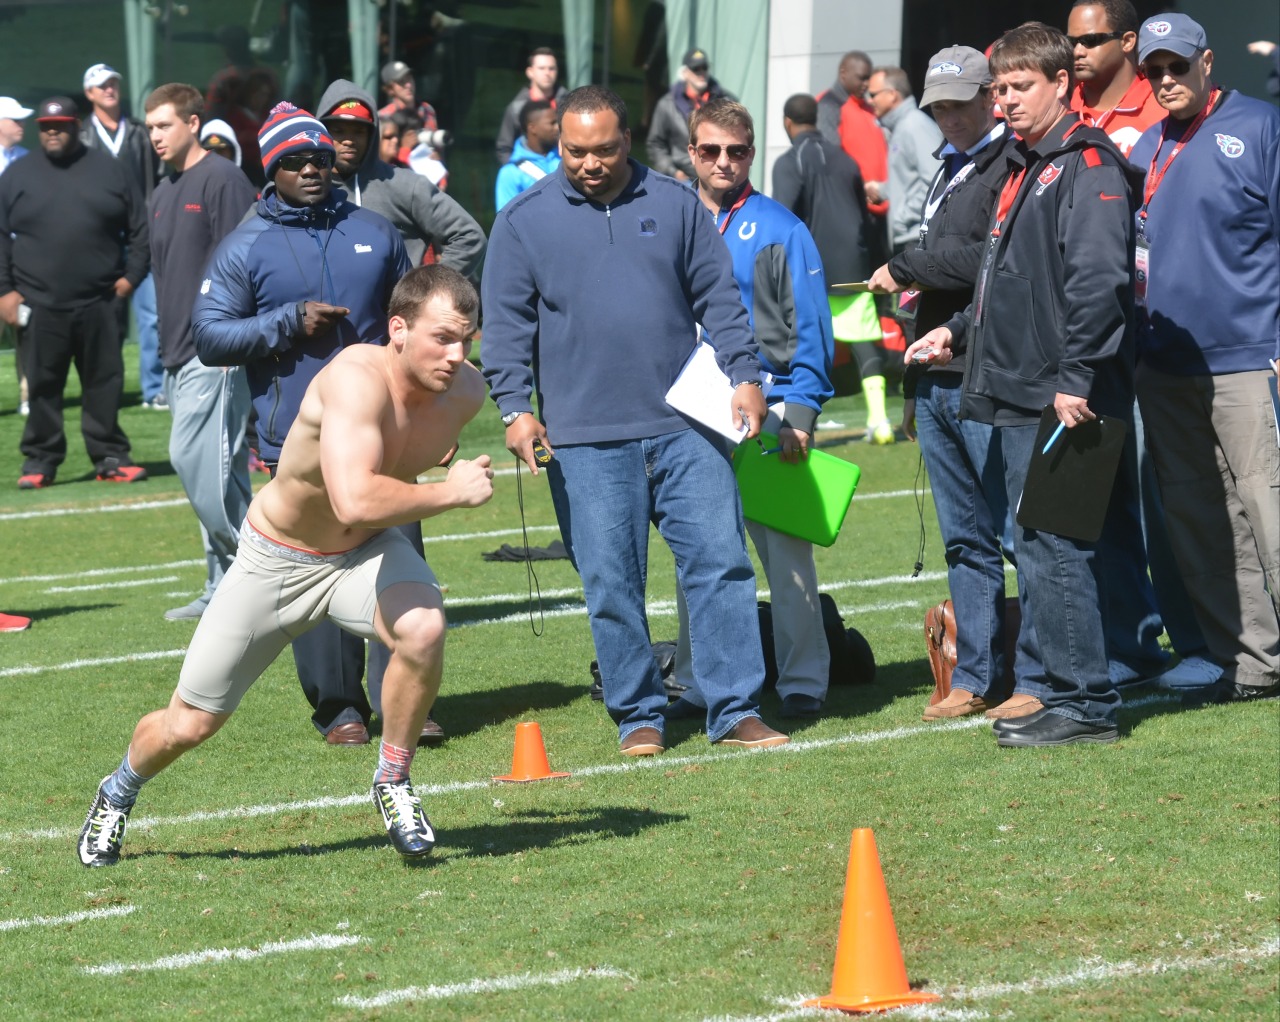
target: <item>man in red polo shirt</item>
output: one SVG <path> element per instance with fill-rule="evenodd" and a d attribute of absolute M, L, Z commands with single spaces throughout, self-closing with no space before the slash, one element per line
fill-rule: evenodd
<path fill-rule="evenodd" d="M 1104 130 L 1126 157 L 1145 129 L 1161 119 L 1164 112 L 1155 100 L 1150 84 L 1137 70 L 1137 34 L 1139 19 L 1131 0 L 1076 0 L 1067 20 L 1067 36 L 1074 48 L 1074 73 L 1077 84 L 1071 94 L 1071 109 L 1079 113 L 1086 123 Z"/>

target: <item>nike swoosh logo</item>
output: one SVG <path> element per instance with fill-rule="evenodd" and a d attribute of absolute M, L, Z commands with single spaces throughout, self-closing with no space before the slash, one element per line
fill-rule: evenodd
<path fill-rule="evenodd" d="M 1105 201 L 1108 200 L 1118 200 L 1123 198 L 1123 195 L 1109 195 L 1100 192 L 1100 199 Z"/>

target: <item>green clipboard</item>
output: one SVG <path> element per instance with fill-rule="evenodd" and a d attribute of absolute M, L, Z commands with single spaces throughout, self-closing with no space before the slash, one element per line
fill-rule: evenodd
<path fill-rule="evenodd" d="M 759 445 L 747 442 L 739 445 L 733 454 L 733 468 L 740 492 L 745 518 L 827 548 L 835 543 L 860 477 L 859 466 L 811 448 L 807 459 L 797 464 L 787 463 L 775 454 L 765 454 Z M 769 450 L 779 445 L 778 437 L 762 432 L 759 439 Z"/>

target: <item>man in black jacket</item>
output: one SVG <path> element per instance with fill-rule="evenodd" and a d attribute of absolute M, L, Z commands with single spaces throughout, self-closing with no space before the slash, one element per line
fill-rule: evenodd
<path fill-rule="evenodd" d="M 30 413 L 20 446 L 25 457 L 19 489 L 49 487 L 67 451 L 61 402 L 69 369 L 74 362 L 82 385 L 81 429 L 99 481 L 133 482 L 146 478 L 146 470 L 131 463 L 129 442 L 117 421 L 124 376 L 114 301 L 131 295 L 149 268 L 148 231 L 144 202 L 116 160 L 81 145 L 74 102 L 66 97 L 53 97 L 41 103 L 37 112 L 41 149 L 12 165 L 0 179 L 0 319 L 15 324 L 21 303 L 33 310 L 27 330 Z"/>
<path fill-rule="evenodd" d="M 876 231 L 867 208 L 862 177 L 856 162 L 838 145 L 825 139 L 817 128 L 818 102 L 809 94 L 795 94 L 784 103 L 784 127 L 793 146 L 778 157 L 773 170 L 773 197 L 806 224 L 819 250 L 828 286 L 865 280 L 874 264 Z M 882 332 L 873 296 L 867 293 L 848 295 L 828 290 L 835 339 L 849 344 L 858 368 L 868 412 L 868 439 L 881 443 L 891 443 L 895 437 L 885 411 L 885 382 L 883 370 Z"/>
<path fill-rule="evenodd" d="M 84 93 L 93 108 L 81 126 L 80 139 L 87 148 L 100 150 L 118 159 L 140 192 L 144 201 L 148 203 L 161 175 L 160 164 L 150 144 L 146 127 L 138 120 L 124 114 L 121 101 L 122 77 L 118 71 L 103 62 L 88 67 L 83 76 Z M 167 409 L 167 399 L 164 393 L 164 370 L 159 354 L 158 321 L 154 280 L 148 274 L 133 292 L 131 301 L 138 332 L 140 384 L 144 408 Z M 129 306 L 120 301 L 118 311 L 122 335 L 127 333 Z"/>
<path fill-rule="evenodd" d="M 997 437 L 988 421 L 959 418 L 962 377 L 966 362 L 962 351 L 947 365 L 909 365 L 904 378 L 903 432 L 911 439 L 918 428 L 948 565 L 948 584 L 956 619 L 956 662 L 950 695 L 923 710 L 926 721 L 984 713 L 1000 718 L 1024 702 L 1041 708 L 1030 680 L 1032 657 L 1024 650 L 1018 659 L 1018 671 L 1028 680 L 1024 692 L 1007 704 L 1004 627 L 1005 591 L 1004 556 L 1014 561 L 1012 526 Z M 931 112 L 946 140 L 935 155 L 943 163 L 927 191 L 918 246 L 899 253 L 869 277 L 874 293 L 918 292 L 915 302 L 917 328 L 922 334 L 946 322 L 969 305 L 986 246 L 991 213 L 1008 173 L 1005 156 L 1015 140 L 1003 121 L 996 120 L 990 72 L 984 54 L 970 47 L 954 45 L 932 56 L 920 105 Z"/>
<path fill-rule="evenodd" d="M 1021 498 L 1036 439 L 1041 409 L 1049 405 L 1067 430 L 1104 415 L 1127 419 L 1133 403 L 1133 331 L 1134 171 L 1103 132 L 1084 125 L 1068 108 L 1073 51 L 1064 35 L 1035 21 L 1004 34 L 993 50 L 989 63 L 996 82 L 996 97 L 1019 140 L 1006 153 L 1007 177 L 998 197 L 972 306 L 908 346 L 907 360 L 928 348 L 945 362 L 954 348 L 967 347 L 969 355 L 960 415 L 991 422 L 1001 445 L 1006 491 L 1011 505 Z M 1001 746 L 1052 746 L 1082 741 L 1107 742 L 1116 740 L 1115 714 L 1121 700 L 1109 676 L 1105 638 L 1106 592 L 1099 584 L 1096 545 L 1034 528 L 1015 528 L 1016 553 L 1025 582 L 1024 627 L 1031 627 L 1045 675 L 1043 710 L 995 724 Z"/>

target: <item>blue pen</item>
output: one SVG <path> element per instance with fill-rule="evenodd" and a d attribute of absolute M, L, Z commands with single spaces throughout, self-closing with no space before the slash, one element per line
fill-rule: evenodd
<path fill-rule="evenodd" d="M 1042 450 L 1042 455 L 1047 454 L 1062 433 L 1066 424 L 1060 421 L 1055 430 L 1047 442 Z"/>
<path fill-rule="evenodd" d="M 761 453 L 763 455 L 768 455 L 781 453 L 783 450 L 781 446 L 773 448 L 767 449 L 762 448 Z"/>

